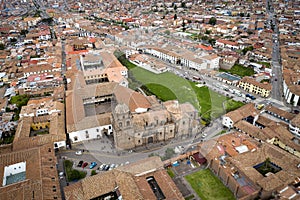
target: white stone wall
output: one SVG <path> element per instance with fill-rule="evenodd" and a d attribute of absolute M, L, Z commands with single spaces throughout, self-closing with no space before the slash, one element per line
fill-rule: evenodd
<path fill-rule="evenodd" d="M 103 129 L 107 129 L 107 134 L 110 135 L 113 133 L 112 125 L 110 124 L 108 125 L 107 125 L 95 127 L 88 129 L 77 131 L 69 133 L 69 136 L 73 144 L 74 143 L 80 142 L 93 139 L 97 139 L 103 137 Z M 76 137 L 77 139 L 77 140 L 75 139 Z"/>
<path fill-rule="evenodd" d="M 22 162 L 14 164 L 7 166 L 4 167 L 3 184 L 4 187 L 6 184 L 6 177 L 12 175 L 17 174 L 23 172 L 27 171 L 26 170 L 26 161 L 24 162 Z"/>

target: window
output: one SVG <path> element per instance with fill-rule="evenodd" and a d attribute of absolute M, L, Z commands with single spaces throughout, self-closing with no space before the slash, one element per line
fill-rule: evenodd
<path fill-rule="evenodd" d="M 140 140 L 138 140 L 138 143 L 140 143 Z"/>
<path fill-rule="evenodd" d="M 99 129 L 96 129 L 96 132 L 99 132 Z"/>
<path fill-rule="evenodd" d="M 128 140 L 131 140 L 131 138 L 128 138 Z"/>
<path fill-rule="evenodd" d="M 170 133 L 172 133 L 172 130 L 170 130 Z"/>
<path fill-rule="evenodd" d="M 109 130 L 110 129 L 113 127 L 109 126 Z"/>
<path fill-rule="evenodd" d="M 130 126 L 130 121 L 127 121 L 127 126 Z"/>
<path fill-rule="evenodd" d="M 78 141 L 78 137 L 76 135 L 74 138 L 74 141 Z"/>
<path fill-rule="evenodd" d="M 88 134 L 88 131 L 85 131 L 86 134 Z"/>
<path fill-rule="evenodd" d="M 87 132 L 86 134 L 86 138 L 88 139 L 89 138 L 89 134 Z"/>

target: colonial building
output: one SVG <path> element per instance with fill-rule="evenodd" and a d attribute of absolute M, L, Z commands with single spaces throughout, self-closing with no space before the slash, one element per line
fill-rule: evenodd
<path fill-rule="evenodd" d="M 78 182 L 64 188 L 65 195 L 67 200 L 90 199 L 130 199 L 134 200 L 155 199 L 170 199 L 183 200 L 184 198 L 175 184 L 163 167 L 163 163 L 159 157 L 151 157 L 132 164 L 122 166 L 107 172 L 97 174 L 97 175 L 88 177 Z"/>
<path fill-rule="evenodd" d="M 67 113 L 71 113 L 67 117 L 67 129 L 70 138 L 73 143 L 91 139 L 99 139 L 106 135 L 113 135 L 115 144 L 117 148 L 126 149 L 135 148 L 135 147 L 157 142 L 164 141 L 175 138 L 189 137 L 198 132 L 200 124 L 199 125 L 198 111 L 189 103 L 180 104 L 176 101 L 171 101 L 159 103 L 154 96 L 145 96 L 139 93 L 116 83 L 104 83 L 96 85 L 86 85 L 85 87 L 67 92 L 66 103 L 67 101 Z"/>
<path fill-rule="evenodd" d="M 116 82 L 125 87 L 129 86 L 128 85 L 128 81 L 127 80 L 128 76 L 127 72 L 127 68 L 122 65 L 112 53 L 96 51 L 92 51 L 86 54 L 80 55 L 80 65 L 79 67 L 82 71 L 84 75 L 84 78 L 87 84 L 99 83 L 106 82 Z"/>
<path fill-rule="evenodd" d="M 169 101 L 164 103 L 159 107 L 155 108 L 150 103 L 146 112 L 137 112 L 124 103 L 118 104 L 113 111 L 114 129 L 115 133 L 114 135 L 116 147 L 128 149 L 151 143 L 160 142 L 175 138 L 181 138 L 190 137 L 199 131 L 199 120 L 197 111 L 190 103 L 180 104 L 176 101 Z M 144 103 L 147 103 L 147 98 L 144 98 Z M 143 106 L 139 106 L 140 109 Z"/>
<path fill-rule="evenodd" d="M 300 138 L 300 114 L 299 114 L 291 120 L 289 124 L 289 129 L 291 133 Z"/>
<path fill-rule="evenodd" d="M 13 143 L 15 150 L 27 145 L 26 149 L 37 144 L 44 144 L 51 143 L 54 145 L 54 149 L 65 148 L 66 146 L 65 124 L 64 121 L 65 117 L 64 112 L 64 106 L 62 102 L 54 101 L 50 98 L 43 98 L 41 99 L 30 100 L 27 105 L 22 107 L 20 114 L 20 118 Z"/>
<path fill-rule="evenodd" d="M 300 72 L 295 70 L 291 70 L 285 69 L 283 73 L 283 92 L 286 102 L 294 106 L 300 106 Z"/>
<path fill-rule="evenodd" d="M 268 97 L 270 95 L 271 89 L 272 89 L 271 84 L 267 83 L 265 83 L 267 84 L 258 82 L 254 79 L 249 77 L 244 77 L 244 78 L 240 80 L 238 86 L 248 92 L 253 93 L 262 97 Z"/>

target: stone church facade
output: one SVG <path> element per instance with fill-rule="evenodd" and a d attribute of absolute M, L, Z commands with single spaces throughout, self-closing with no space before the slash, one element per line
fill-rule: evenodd
<path fill-rule="evenodd" d="M 123 103 L 119 103 L 114 107 L 112 115 L 114 134 L 114 139 L 116 148 L 121 149 L 129 149 L 153 143 L 162 142 L 176 138 L 186 138 L 191 137 L 198 133 L 200 129 L 200 122 L 197 110 L 189 103 L 180 104 L 176 101 L 167 101 L 158 106 L 149 108 L 146 112 L 141 113 L 131 112 L 127 105 Z"/>

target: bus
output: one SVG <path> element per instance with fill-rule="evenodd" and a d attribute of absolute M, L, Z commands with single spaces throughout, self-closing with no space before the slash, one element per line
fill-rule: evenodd
<path fill-rule="evenodd" d="M 193 79 L 196 80 L 201 80 L 201 78 L 197 76 L 193 76 Z"/>

